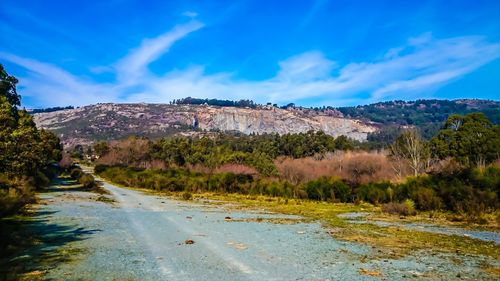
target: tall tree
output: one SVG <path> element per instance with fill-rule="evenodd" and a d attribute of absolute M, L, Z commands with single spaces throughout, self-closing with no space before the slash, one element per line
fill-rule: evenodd
<path fill-rule="evenodd" d="M 17 93 L 16 89 L 16 85 L 18 81 L 15 77 L 10 75 L 5 71 L 4 67 L 0 63 L 0 95 L 6 97 L 11 106 L 14 107 L 19 106 L 20 104 L 21 97 Z"/>
<path fill-rule="evenodd" d="M 429 158 L 429 152 L 427 143 L 423 140 L 419 132 L 415 129 L 411 129 L 406 131 L 402 133 L 390 147 L 390 155 L 395 161 L 403 159 L 407 161 L 415 176 L 418 176 L 425 168 Z"/>
<path fill-rule="evenodd" d="M 40 184 L 49 182 L 46 176 L 47 168 L 51 163 L 60 161 L 62 148 L 58 138 L 52 133 L 42 130 L 37 129 L 32 117 L 24 110 L 19 110 L 20 102 L 20 97 L 17 93 L 16 88 L 17 80 L 15 77 L 8 75 L 2 65 L 0 65 L 0 216 L 13 212 L 31 200 L 32 196 L 31 189 L 36 188 Z"/>
<path fill-rule="evenodd" d="M 432 154 L 441 159 L 448 157 L 453 157 L 463 164 L 471 166 L 476 165 L 481 166 L 499 159 L 500 155 L 500 126 L 492 124 L 483 113 L 472 113 L 464 116 L 460 115 L 452 115 L 448 118 L 443 127 L 435 137 L 431 141 Z"/>

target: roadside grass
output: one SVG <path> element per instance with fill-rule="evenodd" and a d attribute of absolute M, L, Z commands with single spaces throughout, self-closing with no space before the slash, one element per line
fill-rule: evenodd
<path fill-rule="evenodd" d="M 443 226 L 457 227 L 474 230 L 496 231 L 500 231 L 500 210 L 490 213 L 481 214 L 481 221 L 477 221 L 477 218 L 472 217 L 462 214 L 455 214 L 450 212 L 436 211 L 431 211 L 419 212 L 413 216 L 402 216 L 381 212 L 377 212 L 369 215 L 366 219 L 370 220 L 385 221 L 389 222 L 398 221 L 402 223 L 412 223 L 417 222 L 435 224 Z"/>

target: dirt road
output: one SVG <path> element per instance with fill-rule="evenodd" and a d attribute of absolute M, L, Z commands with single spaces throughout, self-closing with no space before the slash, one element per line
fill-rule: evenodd
<path fill-rule="evenodd" d="M 430 255 L 419 253 L 396 260 L 386 259 L 370 259 L 372 248 L 363 244 L 343 242 L 333 239 L 319 223 L 305 223 L 300 221 L 290 224 L 280 224 L 269 222 L 268 218 L 285 218 L 292 221 L 301 218 L 261 212 L 236 211 L 225 206 L 171 200 L 167 198 L 118 187 L 104 182 L 103 187 L 111 193 L 105 197 L 115 201 L 109 202 L 99 195 L 61 186 L 54 187 L 51 192 L 41 194 L 41 204 L 37 212 L 44 221 L 53 225 L 63 225 L 66 232 L 79 237 L 60 245 L 52 245 L 51 251 L 66 257 L 41 269 L 43 279 L 60 280 L 377 280 L 381 278 L 390 280 L 421 279 L 457 279 L 457 273 L 475 279 L 488 277 L 479 267 L 480 260 L 446 254 Z"/>

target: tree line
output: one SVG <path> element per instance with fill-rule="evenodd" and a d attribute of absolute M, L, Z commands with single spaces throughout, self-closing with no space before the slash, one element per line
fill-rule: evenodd
<path fill-rule="evenodd" d="M 210 99 L 206 99 L 186 97 L 187 98 L 178 99 L 174 99 L 171 104 L 184 105 L 209 105 L 214 106 L 237 107 L 244 107 L 255 108 L 259 105 L 254 102 L 255 101 L 249 100 L 244 100 L 234 101 L 230 100 Z"/>
<path fill-rule="evenodd" d="M 31 114 L 42 113 L 44 113 L 53 112 L 70 109 L 74 109 L 74 106 L 67 106 L 63 107 L 54 107 L 44 108 L 34 109 L 28 112 Z"/>
<path fill-rule="evenodd" d="M 197 192 L 201 191 L 230 192 L 345 202 L 367 201 L 376 204 L 391 204 L 389 209 L 402 209 L 404 213 L 411 213 L 408 208 L 423 210 L 445 209 L 457 212 L 480 213 L 498 209 L 500 188 L 500 169 L 498 165 L 500 142 L 499 126 L 493 124 L 481 112 L 464 115 L 451 115 L 436 136 L 427 142 L 416 129 L 409 129 L 400 134 L 388 149 L 387 158 L 392 167 L 379 166 L 377 158 L 363 156 L 345 165 L 339 162 L 348 161 L 340 159 L 336 165 L 344 166 L 344 177 L 326 174 L 307 181 L 295 180 L 294 172 L 276 168 L 281 158 L 302 159 L 309 158 L 313 161 L 319 161 L 338 152 L 363 149 L 362 145 L 343 136 L 335 138 L 320 132 L 279 135 L 232 135 L 222 134 L 197 138 L 189 137 L 166 138 L 154 141 L 144 138 L 131 138 L 113 143 L 99 142 L 93 148 L 99 158 L 96 171 L 110 180 L 123 184 L 160 190 Z M 381 179 L 375 176 L 381 168 L 393 170 L 397 177 Z M 317 173 L 312 166 L 306 173 Z M 243 165 L 254 169 L 241 169 Z"/>
<path fill-rule="evenodd" d="M 16 89 L 17 79 L 6 72 L 4 68 L 0 63 L 0 216 L 12 214 L 26 204 L 34 200 L 33 191 L 37 188 L 49 184 L 49 180 L 55 173 L 54 166 L 61 158 L 62 147 L 57 136 L 50 132 L 37 129 L 32 117 L 26 110 L 20 110 L 21 98 Z"/>

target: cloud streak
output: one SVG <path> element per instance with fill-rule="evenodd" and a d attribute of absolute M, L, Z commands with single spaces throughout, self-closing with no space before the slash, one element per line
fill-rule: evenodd
<path fill-rule="evenodd" d="M 278 62 L 279 70 L 274 76 L 264 80 L 254 81 L 237 79 L 228 72 L 206 74 L 202 66 L 194 66 L 181 70 L 173 70 L 160 75 L 152 73 L 148 68 L 150 64 L 164 55 L 175 42 L 202 28 L 203 24 L 194 20 L 186 24 L 177 26 L 156 38 L 144 40 L 139 47 L 131 50 L 128 55 L 111 65 L 93 69 L 95 72 L 112 71 L 116 76 L 115 82 L 103 83 L 81 78 L 55 66 L 5 53 L 0 53 L 0 58 L 20 66 L 28 70 L 27 76 L 20 79 L 23 87 L 23 95 L 29 95 L 39 106 L 79 105 L 100 102 L 153 102 L 160 103 L 187 96 L 213 98 L 236 99 L 252 99 L 258 102 L 274 102 L 283 103 L 317 99 L 319 104 L 329 103 L 333 105 L 373 102 L 388 99 L 415 98 L 424 93 L 429 93 L 455 80 L 500 57 L 500 44 L 487 42 L 483 37 L 475 36 L 436 39 L 429 33 L 416 38 L 409 38 L 405 44 L 390 49 L 380 58 L 364 62 L 355 62 L 340 66 L 334 61 L 327 58 L 319 51 L 311 51 L 296 55 Z M 358 98 L 363 93 L 368 99 Z"/>
<path fill-rule="evenodd" d="M 140 79 L 142 76 L 147 74 L 147 66 L 169 50 L 170 47 L 177 41 L 188 35 L 188 34 L 197 30 L 203 27 L 202 23 L 194 20 L 186 24 L 176 26 L 171 30 L 153 39 L 145 39 L 138 48 L 133 50 L 125 57 L 115 64 L 115 69 L 118 75 L 118 79 L 121 83 L 130 84 L 137 83 L 137 79 Z"/>

